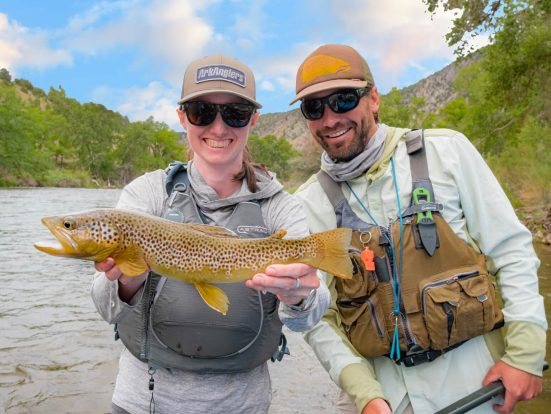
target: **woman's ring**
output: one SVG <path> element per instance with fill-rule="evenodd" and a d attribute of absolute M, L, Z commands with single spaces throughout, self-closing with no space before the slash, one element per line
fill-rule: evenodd
<path fill-rule="evenodd" d="M 296 290 L 300 289 L 301 285 L 300 278 L 296 278 L 295 281 L 295 288 Z"/>

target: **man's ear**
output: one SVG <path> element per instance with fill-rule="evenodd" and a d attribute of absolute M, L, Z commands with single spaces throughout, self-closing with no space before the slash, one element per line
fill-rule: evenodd
<path fill-rule="evenodd" d="M 377 89 L 374 85 L 369 93 L 369 103 L 370 111 L 373 113 L 379 113 L 380 97 Z"/>
<path fill-rule="evenodd" d="M 257 111 L 255 111 L 251 119 L 250 125 L 251 127 L 255 126 L 260 116 L 260 113 Z"/>

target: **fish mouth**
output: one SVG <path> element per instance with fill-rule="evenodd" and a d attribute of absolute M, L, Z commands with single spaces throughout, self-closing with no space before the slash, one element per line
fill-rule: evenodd
<path fill-rule="evenodd" d="M 54 217 L 46 217 L 41 219 L 42 224 L 46 226 L 55 237 L 59 243 L 45 242 L 38 242 L 34 244 L 35 248 L 45 253 L 57 256 L 67 256 L 74 257 L 78 252 L 78 244 L 72 239 L 68 230 L 62 227 L 62 223 Z"/>

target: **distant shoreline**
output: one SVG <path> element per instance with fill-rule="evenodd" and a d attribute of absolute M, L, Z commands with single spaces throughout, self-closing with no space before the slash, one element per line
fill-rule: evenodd
<path fill-rule="evenodd" d="M 515 209 L 518 216 L 521 221 L 532 233 L 534 242 L 538 243 L 542 243 L 547 245 L 551 245 L 551 204 L 538 207 L 522 207 Z M 113 186 L 105 186 L 83 187 L 69 186 L 45 187 L 28 185 L 30 186 L 22 186 L 0 187 L 0 189 L 27 189 L 50 188 L 81 188 L 103 190 L 121 190 L 123 187 Z M 286 187 L 285 190 L 289 191 Z"/>

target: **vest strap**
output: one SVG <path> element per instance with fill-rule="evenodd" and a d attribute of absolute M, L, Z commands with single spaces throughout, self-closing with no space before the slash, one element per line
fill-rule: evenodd
<path fill-rule="evenodd" d="M 345 198 L 344 194 L 339 184 L 332 179 L 324 170 L 320 170 L 316 175 L 321 186 L 325 193 L 329 199 L 334 209 L 336 210 Z"/>
<path fill-rule="evenodd" d="M 421 243 L 426 252 L 429 256 L 433 256 L 438 245 L 437 231 L 436 226 L 432 216 L 433 207 L 427 206 L 427 203 L 434 203 L 435 199 L 432 184 L 429 177 L 428 165 L 424 143 L 424 134 L 422 129 L 416 129 L 405 134 L 406 146 L 410 161 L 410 167 L 412 178 L 412 196 L 409 208 L 417 209 L 417 223 L 414 225 L 417 227 Z M 407 214 L 403 213 L 404 217 Z"/>
<path fill-rule="evenodd" d="M 175 161 L 170 163 L 166 170 L 165 185 L 166 191 L 169 196 L 172 193 L 173 189 L 177 189 L 179 191 L 185 191 L 188 186 L 190 182 L 187 173 L 187 163 L 177 162 L 179 161 Z"/>

